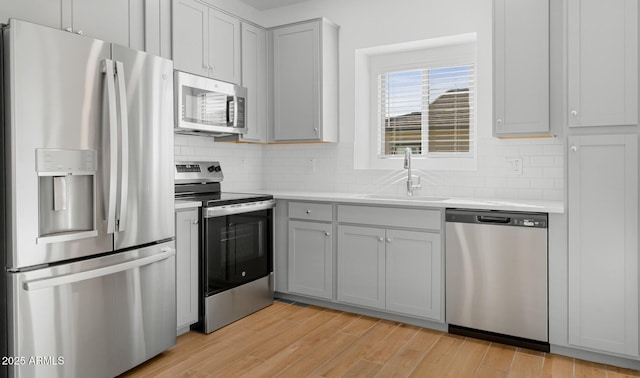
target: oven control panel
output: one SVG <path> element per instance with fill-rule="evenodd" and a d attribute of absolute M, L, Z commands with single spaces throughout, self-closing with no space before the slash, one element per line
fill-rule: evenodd
<path fill-rule="evenodd" d="M 223 179 L 223 174 L 221 166 L 219 162 L 204 162 L 201 161 L 197 162 L 175 162 L 175 183 L 192 183 L 215 182 L 221 182 Z"/>
<path fill-rule="evenodd" d="M 199 164 L 177 164 L 176 167 L 176 172 L 181 173 L 199 173 L 201 172 L 201 168 Z"/>

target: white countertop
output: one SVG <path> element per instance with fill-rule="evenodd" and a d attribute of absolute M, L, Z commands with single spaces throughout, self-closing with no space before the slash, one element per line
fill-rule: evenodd
<path fill-rule="evenodd" d="M 377 194 L 367 194 L 324 192 L 278 191 L 261 190 L 260 193 L 271 194 L 277 199 L 333 202 L 369 204 L 438 208 L 460 208 L 514 211 L 554 213 L 564 213 L 565 209 L 563 201 L 537 201 L 515 200 L 472 199 L 462 198 L 449 198 L 422 196 L 409 197 L 409 196 L 375 193 Z"/>
<path fill-rule="evenodd" d="M 184 200 L 174 200 L 174 204 L 175 210 L 188 209 L 193 208 L 197 208 L 202 206 L 202 204 L 200 201 Z"/>

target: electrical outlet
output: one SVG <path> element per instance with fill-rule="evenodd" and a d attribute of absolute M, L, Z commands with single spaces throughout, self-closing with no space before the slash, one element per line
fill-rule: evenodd
<path fill-rule="evenodd" d="M 314 158 L 310 158 L 312 159 L 308 159 L 307 163 L 309 171 L 315 173 L 317 172 L 317 160 Z"/>
<path fill-rule="evenodd" d="M 511 175 L 522 175 L 523 167 L 523 159 L 521 158 L 506 158 L 507 172 Z"/>

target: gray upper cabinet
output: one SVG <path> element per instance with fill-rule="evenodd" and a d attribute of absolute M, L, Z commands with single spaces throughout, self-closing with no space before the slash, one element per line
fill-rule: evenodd
<path fill-rule="evenodd" d="M 638 358 L 639 354 L 638 219 L 638 134 L 624 135 L 590 135 L 569 137 L 568 168 L 568 335 L 569 345 L 595 351 Z"/>
<path fill-rule="evenodd" d="M 493 48 L 494 78 L 493 88 L 494 102 L 494 135 L 499 137 L 508 136 L 525 136 L 546 135 L 550 134 L 549 109 L 549 1 L 533 0 L 494 0 L 494 28 L 493 32 L 494 44 Z"/>
<path fill-rule="evenodd" d="M 215 79 L 233 83 L 240 85 L 241 81 L 241 24 L 240 20 L 214 9 L 210 8 L 208 16 L 209 18 L 209 50 L 208 48 L 210 71 L 210 77 Z"/>
<path fill-rule="evenodd" d="M 239 137 L 242 141 L 257 142 L 267 142 L 267 69 L 266 46 L 266 31 L 262 28 L 245 23 L 242 23 L 242 86 L 247 88 L 248 94 L 247 110 L 246 115 L 247 132 Z"/>
<path fill-rule="evenodd" d="M 145 45 L 144 38 L 145 13 L 143 1 L 116 0 L 107 1 L 99 0 L 60 0 L 56 1 L 46 0 L 2 0 L 0 4 L 0 22 L 5 22 L 9 18 L 16 18 L 89 36 L 95 38 L 140 50 L 144 50 Z"/>
<path fill-rule="evenodd" d="M 7 23 L 9 18 L 14 18 L 56 28 L 62 28 L 61 11 L 62 13 L 62 0 L 55 1 L 51 0 L 2 0 L 0 3 L 0 23 Z"/>
<path fill-rule="evenodd" d="M 62 2 L 63 6 L 62 19 L 62 28 L 72 30 L 89 36 L 144 51 L 144 3 L 139 1 L 119 0 L 67 0 Z M 68 5 L 71 11 L 64 11 Z"/>
<path fill-rule="evenodd" d="M 598 0 L 568 0 L 567 26 L 568 30 L 568 110 L 568 126 L 573 127 L 621 125 L 636 125 L 638 121 L 638 1 L 630 0 L 604 1 Z"/>
<path fill-rule="evenodd" d="M 174 0 L 173 5 L 173 41 L 172 45 L 173 51 L 174 68 L 183 71 L 204 76 L 208 76 L 209 72 L 208 65 L 208 47 L 209 47 L 207 30 L 208 20 L 208 7 L 201 3 L 191 0 Z"/>
<path fill-rule="evenodd" d="M 274 110 L 273 141 L 310 141 L 337 142 L 338 138 L 338 27 L 324 18 L 272 28 L 273 84 L 273 104 Z"/>
<path fill-rule="evenodd" d="M 174 67 L 179 70 L 237 84 L 241 83 L 240 44 L 240 20 L 194 0 L 176 0 L 173 4 L 173 53 Z"/>

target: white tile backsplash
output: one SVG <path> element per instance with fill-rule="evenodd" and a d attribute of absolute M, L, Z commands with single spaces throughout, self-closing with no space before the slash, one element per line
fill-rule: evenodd
<path fill-rule="evenodd" d="M 216 142 L 211 137 L 187 135 L 175 135 L 175 161 L 220 161 L 223 170 L 224 178 L 222 185 L 224 191 L 230 192 L 234 191 L 249 192 L 262 188 L 262 168 L 263 158 L 262 146 L 239 143 Z"/>
<path fill-rule="evenodd" d="M 476 171 L 415 171 L 421 178 L 422 188 L 417 194 L 430 195 L 498 199 L 545 200 L 562 200 L 564 196 L 563 173 L 563 143 L 559 138 L 502 140 L 490 137 L 478 140 L 478 167 Z M 353 168 L 353 145 L 344 141 L 342 143 L 327 145 L 300 144 L 264 146 L 264 165 L 263 185 L 264 189 L 281 190 L 331 191 L 361 193 L 381 192 L 388 193 L 401 193 L 405 190 L 406 170 L 402 169 L 402 161 L 398 162 L 398 170 L 389 171 L 373 170 L 357 170 Z M 522 173 L 511 173 L 507 162 L 508 158 L 522 159 Z M 310 159 L 317 159 L 316 170 L 314 173 L 306 162 Z"/>
<path fill-rule="evenodd" d="M 238 143 L 215 142 L 212 138 L 186 135 L 175 135 L 175 160 L 216 160 L 221 162 L 224 174 L 223 190 L 249 192 L 257 189 L 326 192 L 366 193 L 378 192 L 399 194 L 405 192 L 406 172 L 399 161 L 397 170 L 357 170 L 353 168 L 353 144 L 346 142 L 331 144 L 271 144 L 265 145 Z M 564 196 L 564 146 L 561 139 L 522 139 L 504 140 L 489 137 L 478 140 L 478 168 L 474 171 L 414 171 L 421 177 L 422 189 L 416 194 L 425 195 L 496 199 L 543 200 L 562 200 Z M 516 173 L 511 171 L 507 159 L 522 159 L 522 173 Z"/>

